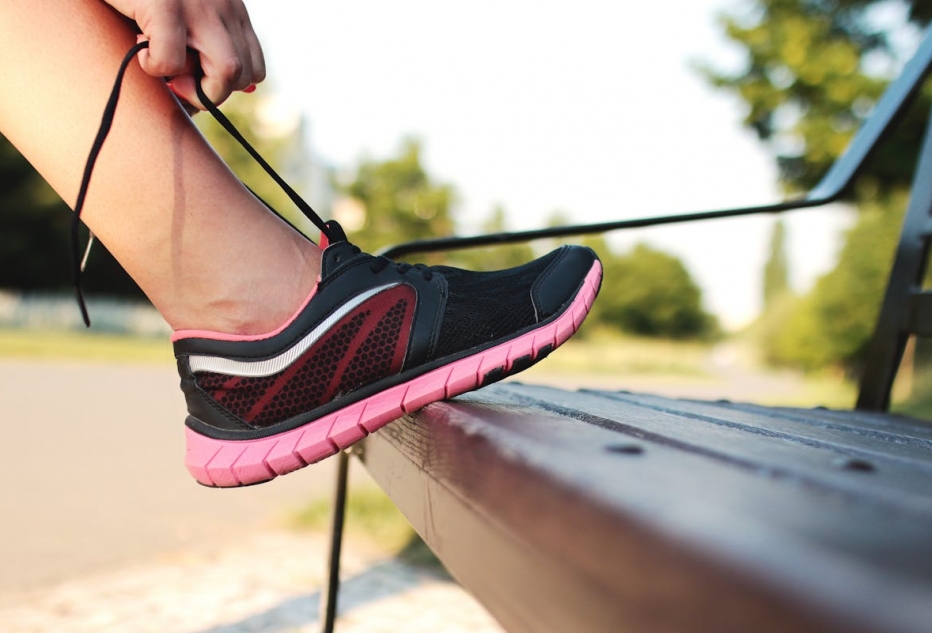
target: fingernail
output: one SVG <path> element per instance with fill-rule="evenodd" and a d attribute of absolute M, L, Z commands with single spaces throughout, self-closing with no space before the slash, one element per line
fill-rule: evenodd
<path fill-rule="evenodd" d="M 257 87 L 256 84 L 250 84 L 250 85 L 243 89 L 242 92 L 247 93 L 251 93 L 255 91 Z"/>

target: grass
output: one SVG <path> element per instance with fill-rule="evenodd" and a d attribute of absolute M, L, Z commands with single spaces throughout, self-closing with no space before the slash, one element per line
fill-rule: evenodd
<path fill-rule="evenodd" d="M 927 395 L 914 398 L 900 405 L 893 405 L 894 412 L 932 422 L 932 393 Z"/>
<path fill-rule="evenodd" d="M 712 346 L 706 343 L 633 337 L 604 332 L 597 332 L 584 338 L 575 338 L 569 341 L 543 365 L 556 372 L 591 374 L 601 374 L 676 375 L 686 377 L 701 378 L 709 375 L 705 366 Z"/>
<path fill-rule="evenodd" d="M 924 420 L 932 421 L 932 369 L 926 369 L 925 371 L 917 372 L 910 396 L 901 402 L 894 402 L 892 408 L 894 412 L 910 416 Z"/>
<path fill-rule="evenodd" d="M 445 573 L 442 564 L 417 534 L 388 496 L 377 487 L 367 486 L 350 488 L 346 501 L 345 530 L 348 535 L 364 538 L 408 565 L 431 569 L 436 572 Z M 332 501 L 328 498 L 313 501 L 292 516 L 289 522 L 291 527 L 298 530 L 306 530 L 322 532 L 330 529 Z"/>
<path fill-rule="evenodd" d="M 90 331 L 85 332 L 17 329 L 0 329 L 0 358 L 36 359 L 41 360 L 74 360 L 100 362 L 159 363 L 173 363 L 173 355 L 170 342 L 164 339 L 102 333 Z"/>
<path fill-rule="evenodd" d="M 800 383 L 798 389 L 791 392 L 774 391 L 755 399 L 755 403 L 766 406 L 805 407 L 821 406 L 833 409 L 851 409 L 856 401 L 857 390 L 855 385 L 840 378 L 830 375 L 814 375 L 805 377 Z"/>
<path fill-rule="evenodd" d="M 371 486 L 358 486 L 350 490 L 347 499 L 345 521 L 346 529 L 348 533 L 364 537 L 394 552 L 401 551 L 416 534 L 413 529 L 388 496 L 379 489 Z M 325 531 L 330 529 L 332 501 L 328 498 L 313 501 L 293 516 L 290 522 L 291 527 L 301 530 Z"/>

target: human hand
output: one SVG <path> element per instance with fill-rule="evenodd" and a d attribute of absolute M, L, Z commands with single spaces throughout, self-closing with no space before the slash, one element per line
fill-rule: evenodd
<path fill-rule="evenodd" d="M 135 22 L 141 31 L 139 41 L 149 40 L 149 48 L 139 52 L 139 62 L 144 71 L 152 76 L 169 78 L 171 88 L 180 99 L 198 109 L 205 109 L 198 99 L 195 86 L 194 70 L 199 62 L 204 74 L 200 84 L 208 98 L 216 104 L 223 102 L 235 90 L 246 90 L 265 79 L 265 65 L 262 50 L 242 0 L 104 0 L 112 7 Z"/>

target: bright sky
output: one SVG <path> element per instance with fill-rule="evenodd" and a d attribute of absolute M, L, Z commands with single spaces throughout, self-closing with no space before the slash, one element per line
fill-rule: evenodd
<path fill-rule="evenodd" d="M 710 89 L 690 64 L 698 59 L 732 67 L 739 59 L 716 27 L 716 14 L 742 4 L 737 0 L 683 0 L 675 3 L 578 0 L 572 3 L 549 0 L 475 0 L 468 2 L 349 0 L 326 2 L 307 0 L 252 1 L 248 8 L 267 55 L 272 84 L 283 102 L 301 110 L 309 120 L 314 151 L 336 166 L 351 167 L 363 156 L 391 157 L 407 134 L 422 139 L 429 173 L 454 185 L 459 196 L 456 212 L 464 233 L 471 233 L 496 204 L 503 204 L 513 228 L 538 228 L 557 209 L 577 223 L 768 203 L 779 199 L 773 162 L 751 134 L 740 129 L 742 108 L 735 99 Z M 703 290 L 706 306 L 731 327 L 749 322 L 759 311 L 761 278 L 773 219 L 765 217 L 700 223 L 612 234 L 619 247 L 643 240 L 681 256 Z M 802 289 L 831 264 L 838 246 L 837 233 L 849 218 L 844 210 L 801 211 L 787 217 L 793 284 Z"/>

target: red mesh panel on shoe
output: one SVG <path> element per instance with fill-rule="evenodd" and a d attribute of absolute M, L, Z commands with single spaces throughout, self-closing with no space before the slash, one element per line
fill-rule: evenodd
<path fill-rule="evenodd" d="M 202 371 L 196 375 L 197 384 L 218 404 L 235 416 L 256 427 L 263 428 L 312 410 L 342 395 L 389 375 L 399 372 L 403 364 L 415 309 L 416 293 L 409 285 L 399 285 L 370 299 L 338 322 L 291 366 L 273 375 L 258 378 L 231 376 Z"/>
<path fill-rule="evenodd" d="M 406 350 L 405 346 L 397 345 L 407 320 L 410 331 L 410 321 L 413 311 L 409 310 L 410 303 L 400 299 L 383 317 L 358 349 L 353 360 L 344 374 L 337 390 L 338 394 L 348 392 L 400 370 Z"/>

